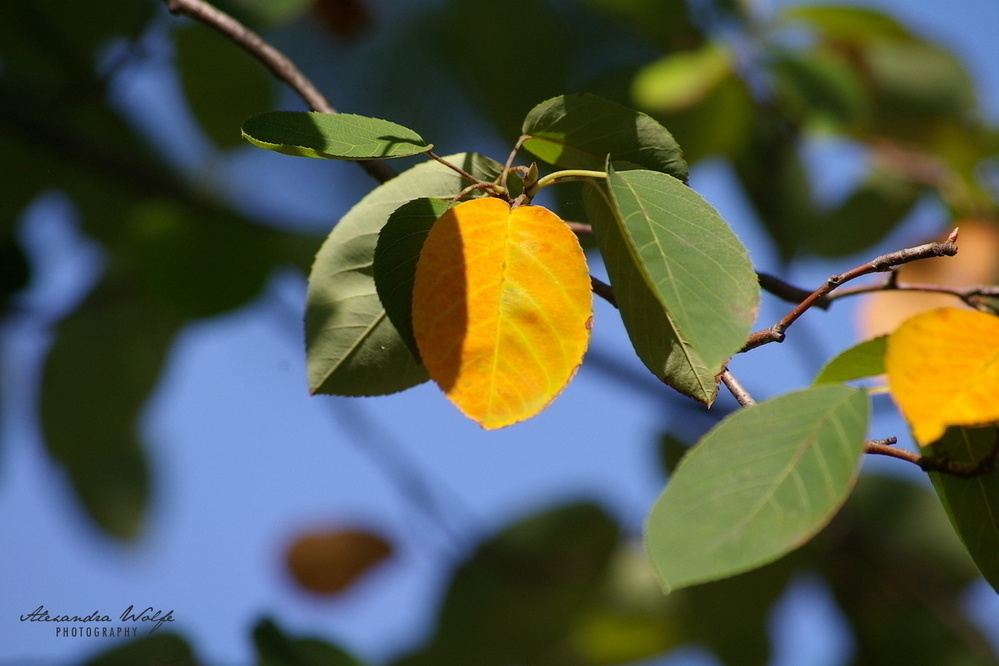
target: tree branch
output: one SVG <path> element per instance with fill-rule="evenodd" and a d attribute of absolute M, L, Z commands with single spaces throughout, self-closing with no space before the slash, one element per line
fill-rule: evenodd
<path fill-rule="evenodd" d="M 873 440 L 865 443 L 864 452 L 868 454 L 888 456 L 907 461 L 917 465 L 921 469 L 926 472 L 934 472 L 966 478 L 971 478 L 994 473 L 997 455 L 999 455 L 999 437 L 988 454 L 976 462 L 960 462 L 944 456 L 925 456 L 892 446 L 897 443 L 897 438 L 891 437 L 883 440 Z"/>
<path fill-rule="evenodd" d="M 169 11 L 174 14 L 183 14 L 216 30 L 244 49 L 268 69 L 273 75 L 293 89 L 313 111 L 329 114 L 339 113 L 332 104 L 298 68 L 289 58 L 266 42 L 257 34 L 232 17 L 203 0 L 163 0 Z M 382 161 L 366 160 L 357 162 L 367 173 L 380 182 L 386 182 L 396 175 L 395 170 Z"/>
<path fill-rule="evenodd" d="M 730 371 L 727 366 L 719 376 L 721 380 L 739 404 L 743 407 L 748 407 L 757 403 L 750 394 Z"/>
<path fill-rule="evenodd" d="M 751 334 L 746 344 L 741 351 L 745 352 L 771 342 L 783 342 L 785 335 L 785 331 L 808 310 L 817 304 L 836 288 L 849 281 L 871 273 L 892 271 L 896 267 L 909 262 L 934 257 L 956 255 L 958 250 L 956 243 L 958 229 L 955 229 L 944 243 L 930 243 L 885 254 L 841 274 L 830 276 L 824 284 L 810 294 L 778 322 L 769 328 Z"/>

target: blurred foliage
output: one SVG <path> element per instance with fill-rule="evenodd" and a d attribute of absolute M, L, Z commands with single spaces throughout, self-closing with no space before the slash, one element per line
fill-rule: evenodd
<path fill-rule="evenodd" d="M 921 200 L 939 202 L 941 231 L 964 217 L 996 225 L 996 193 L 982 166 L 999 155 L 999 131 L 983 119 L 971 79 L 955 56 L 876 10 L 833 6 L 794 6 L 767 17 L 738 0 L 686 3 L 682 0 L 607 0 L 408 3 L 402 19 L 393 20 L 363 0 L 229 0 L 217 3 L 288 49 L 307 73 L 328 87 L 341 108 L 399 121 L 441 145 L 484 131 L 488 139 L 516 136 L 524 114 L 542 99 L 576 90 L 596 93 L 651 114 L 672 131 L 692 166 L 709 159 L 727 162 L 785 264 L 816 255 L 839 257 L 869 248 L 894 231 Z M 101 275 L 89 294 L 60 321 L 46 321 L 55 338 L 44 371 L 38 410 L 47 447 L 96 526 L 121 540 L 140 536 L 156 479 L 137 433 L 137 419 L 159 379 L 175 336 L 191 321 L 219 315 L 253 302 L 274 270 L 287 265 L 306 270 L 321 240 L 288 230 L 279 219 L 253 220 L 201 170 L 182 170 L 109 97 L 116 77 L 130 65 L 161 57 L 148 40 L 167 38 L 188 107 L 218 154 L 238 150 L 239 122 L 275 103 L 278 87 L 244 54 L 207 29 L 169 16 L 161 2 L 144 0 L 41 0 L 0 3 L 0 311 L 5 319 L 32 316 L 18 296 L 40 277 L 23 244 L 22 211 L 41 194 L 57 190 L 72 200 L 82 233 L 102 248 Z M 789 583 L 801 576 L 818 576 L 832 592 L 854 634 L 853 663 L 995 664 L 997 657 L 968 618 L 960 594 L 977 577 L 930 494 L 908 483 L 865 477 L 832 525 L 800 551 L 755 572 L 662 597 L 647 563 L 600 508 L 585 504 L 543 512 L 484 542 L 453 575 L 434 636 L 400 664 L 609 664 L 644 658 L 696 640 L 733 665 L 768 662 L 767 617 Z M 839 202 L 819 202 L 801 151 L 818 136 L 858 145 L 869 161 L 867 175 Z M 361 663 L 321 640 L 289 638 L 272 622 L 263 622 L 252 633 L 262 663 Z M 159 634 L 116 649 L 88 663 L 194 663 L 192 651 L 181 638 Z M 679 445 L 672 439 L 665 456 L 675 463 Z"/>

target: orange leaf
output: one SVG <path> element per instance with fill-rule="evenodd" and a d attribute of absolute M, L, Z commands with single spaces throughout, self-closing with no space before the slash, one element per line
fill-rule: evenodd
<path fill-rule="evenodd" d="M 392 545 L 378 534 L 358 529 L 313 530 L 296 538 L 286 552 L 286 564 L 294 579 L 305 589 L 315 594 L 330 595 L 341 592 L 349 587 L 368 571 L 392 554 Z"/>
<path fill-rule="evenodd" d="M 891 390 L 895 400 L 912 428 L 915 439 L 922 447 L 941 438 L 948 426 L 979 426 L 999 421 L 999 317 L 980 312 L 949 308 L 943 308 L 923 313 L 906 320 L 888 339 L 885 365 Z"/>
<path fill-rule="evenodd" d="M 574 234 L 556 214 L 537 206 L 512 207 L 500 199 L 487 197 L 464 202 L 448 210 L 433 226 L 426 239 L 418 262 L 413 293 L 413 329 L 426 370 L 450 399 L 464 414 L 487 429 L 504 427 L 538 414 L 563 390 L 580 364 L 588 343 L 592 304 L 589 275 L 584 255 Z"/>

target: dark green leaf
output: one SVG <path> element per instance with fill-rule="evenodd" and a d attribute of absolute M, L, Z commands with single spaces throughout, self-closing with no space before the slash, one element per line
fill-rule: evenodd
<path fill-rule="evenodd" d="M 796 557 L 786 557 L 766 566 L 721 580 L 706 583 L 683 590 L 683 610 L 680 614 L 691 641 L 701 642 L 713 652 L 723 663 L 741 666 L 763 666 L 771 661 L 771 640 L 769 628 L 773 612 L 795 571 Z"/>
<path fill-rule="evenodd" d="M 813 53 L 801 53 L 779 50 L 771 65 L 771 70 L 775 76 L 775 81 L 788 112 L 802 122 L 821 122 L 843 125 L 860 119 L 867 110 L 866 92 L 859 72 L 839 54 L 820 51 Z"/>
<path fill-rule="evenodd" d="M 379 235 L 374 254 L 373 270 L 376 291 L 389 319 L 415 358 L 420 358 L 412 327 L 412 293 L 417 263 L 426 237 L 434 223 L 449 208 L 449 202 L 439 199 L 422 198 L 408 202 L 392 213 Z"/>
<path fill-rule="evenodd" d="M 46 445 L 51 456 L 61 463 L 87 512 L 102 530 L 121 539 L 134 538 L 139 532 L 149 500 L 149 467 L 135 432 L 140 411 L 157 380 L 171 341 L 182 321 L 153 306 L 143 296 L 115 283 L 105 283 L 74 313 L 60 324 L 57 336 L 46 363 L 41 398 L 41 419 Z"/>
<path fill-rule="evenodd" d="M 882 169 L 875 169 L 841 205 L 831 211 L 822 213 L 815 219 L 815 226 L 809 235 L 808 246 L 817 254 L 828 257 L 838 257 L 858 252 L 880 241 L 904 221 L 919 199 L 921 188 L 910 180 Z"/>
<path fill-rule="evenodd" d="M 313 393 L 341 395 L 380 395 L 404 390 L 427 380 L 426 372 L 413 356 L 386 314 L 377 293 L 373 276 L 373 257 L 379 233 L 392 213 L 406 202 L 423 197 L 454 197 L 468 184 L 461 176 L 437 162 L 428 162 L 410 169 L 372 191 L 348 212 L 334 228 L 318 253 L 310 276 L 305 319 L 309 385 Z M 492 160 L 475 154 L 462 154 L 446 158 L 483 180 L 491 181 L 498 176 L 501 166 Z"/>
<path fill-rule="evenodd" d="M 244 144 L 238 128 L 244 119 L 270 108 L 272 101 L 272 80 L 261 66 L 229 40 L 221 39 L 218 32 L 197 24 L 176 32 L 174 38 L 178 72 L 185 96 L 192 112 L 211 139 L 220 147 L 231 148 Z"/>
<path fill-rule="evenodd" d="M 885 373 L 884 358 L 886 348 L 887 336 L 881 336 L 860 343 L 842 352 L 826 364 L 817 375 L 813 383 L 815 385 L 826 383 L 836 383 L 865 378 Z"/>
<path fill-rule="evenodd" d="M 813 228 L 816 216 L 809 177 L 799 154 L 796 134 L 786 119 L 775 113 L 756 113 L 754 122 L 748 129 L 742 152 L 735 157 L 734 164 L 741 183 L 761 222 L 775 244 L 783 260 L 789 260 L 799 252 L 809 230 Z"/>
<path fill-rule="evenodd" d="M 187 641 L 179 635 L 158 632 L 116 647 L 86 661 L 84 666 L 194 666 L 199 663 Z"/>
<path fill-rule="evenodd" d="M 884 475 L 862 474 L 850 498 L 828 528 L 803 549 L 819 554 L 826 580 L 852 630 L 854 647 L 851 663 L 857 666 L 881 666 L 885 664 L 960 664 L 970 666 L 995 666 L 998 657 L 968 614 L 968 587 L 978 576 L 936 499 L 925 486 Z"/>
<path fill-rule="evenodd" d="M 590 94 L 573 94 L 553 98 L 536 106 L 525 119 L 522 131 L 531 138 L 524 142 L 524 147 L 542 160 L 566 169 L 604 170 L 608 154 L 612 161 L 630 162 L 646 169 L 663 172 L 686 182 L 688 174 L 686 162 L 678 145 L 666 128 L 647 115 Z"/>
<path fill-rule="evenodd" d="M 321 158 L 348 160 L 385 159 L 415 155 L 429 150 L 434 146 L 427 143 L 414 131 L 389 121 L 350 114 L 327 114 L 312 112 L 279 112 L 262 113 L 245 121 L 242 128 L 242 136 L 256 146 L 288 155 Z"/>
<path fill-rule="evenodd" d="M 252 224 L 224 209 L 209 213 L 182 207 L 171 201 L 147 199 L 132 212 L 128 227 L 128 246 L 121 254 L 127 254 L 138 283 L 154 298 L 184 317 L 203 317 L 218 314 L 243 305 L 260 293 L 276 262 L 278 233 Z"/>
<path fill-rule="evenodd" d="M 993 473 L 967 478 L 933 472 L 930 477 L 951 522 L 964 545 L 984 577 L 999 593 L 999 474 Z M 943 438 L 932 445 L 932 455 L 944 456 L 956 462 L 972 465 L 995 453 L 999 432 L 995 427 L 981 428 L 955 428 L 948 429 Z"/>
<path fill-rule="evenodd" d="M 745 248 L 717 212 L 697 194 L 671 176 L 651 171 L 611 171 L 607 178 L 614 217 L 596 215 L 592 221 L 622 316 L 638 355 L 657 377 L 683 393 L 710 405 L 717 391 L 715 378 L 725 362 L 743 346 L 752 326 L 759 300 L 759 287 Z"/>
<path fill-rule="evenodd" d="M 524 113 L 534 104 L 566 90 L 572 55 L 569 31 L 557 29 L 567 17 L 559 14 L 557 4 L 532 0 L 446 0 L 440 22 L 430 28 L 448 38 L 439 40 L 443 53 L 443 64 L 452 68 L 460 84 L 461 96 L 470 98 L 489 116 L 504 138 L 514 141 Z M 483 66 L 483 60 L 494 59 L 496 66 Z M 578 12 L 578 8 L 570 6 L 563 13 Z M 516 79 L 516 84 L 511 84 L 511 75 Z"/>
<path fill-rule="evenodd" d="M 257 666 L 363 666 L 363 662 L 336 646 L 316 638 L 295 638 L 288 635 L 272 620 L 266 619 L 259 622 L 253 629 L 253 639 L 257 652 Z"/>
<path fill-rule="evenodd" d="M 825 526 L 846 499 L 857 475 L 870 409 L 865 393 L 843 386 L 822 386 L 789 394 L 739 410 L 710 431 L 684 458 L 652 510 L 647 525 L 646 544 L 666 590 L 716 580 L 766 564 L 799 547 Z"/>
<path fill-rule="evenodd" d="M 580 663 L 566 660 L 565 644 L 584 605 L 593 598 L 617 541 L 618 526 L 599 508 L 590 504 L 578 504 L 555 509 L 520 522 L 482 545 L 470 560 L 458 567 L 445 598 L 435 636 L 425 650 L 397 662 L 398 666 L 437 666 L 441 664 L 474 664 L 478 666 L 498 666 L 513 664 Z"/>

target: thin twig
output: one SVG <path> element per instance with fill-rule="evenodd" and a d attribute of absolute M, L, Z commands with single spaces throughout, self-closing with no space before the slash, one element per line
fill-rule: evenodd
<path fill-rule="evenodd" d="M 216 30 L 244 49 L 265 66 L 276 77 L 291 87 L 313 111 L 330 114 L 339 113 L 332 104 L 289 58 L 266 42 L 257 34 L 231 16 L 202 0 L 163 0 L 169 11 L 174 14 L 183 14 Z M 373 160 L 357 161 L 367 173 L 380 182 L 386 182 L 397 175 L 394 169 L 384 162 Z"/>
<path fill-rule="evenodd" d="M 999 452 L 999 437 L 990 452 L 980 460 L 975 462 L 966 462 L 956 461 L 945 456 L 925 456 L 892 446 L 897 443 L 897 438 L 891 437 L 883 440 L 874 440 L 866 442 L 864 452 L 868 454 L 888 456 L 907 461 L 916 465 L 926 472 L 933 472 L 966 478 L 971 478 L 994 473 L 996 459 Z"/>
<path fill-rule="evenodd" d="M 726 367 L 719 376 L 721 380 L 736 400 L 741 406 L 746 407 L 756 404 L 754 399 L 727 367 Z"/>
<path fill-rule="evenodd" d="M 862 294 L 885 291 L 904 291 L 943 294 L 953 296 L 970 306 L 979 309 L 983 307 L 978 298 L 999 298 L 999 286 L 987 285 L 978 285 L 961 288 L 948 287 L 943 285 L 914 283 L 901 283 L 894 279 L 887 279 L 883 282 L 864 285 L 860 285 L 839 290 L 827 297 L 831 301 Z M 892 272 L 889 276 L 896 276 L 898 273 Z"/>
<path fill-rule="evenodd" d="M 862 276 L 877 272 L 888 272 L 903 264 L 922 259 L 943 256 L 953 256 L 957 254 L 956 233 L 952 233 L 946 242 L 938 243 L 930 243 L 885 254 L 841 274 L 831 276 L 823 285 L 810 294 L 778 322 L 769 328 L 751 334 L 746 344 L 741 351 L 747 351 L 772 342 L 783 342 L 785 335 L 785 331 L 800 317 L 838 287 L 847 282 Z"/>
<path fill-rule="evenodd" d="M 477 178 L 460 167 L 436 155 L 431 149 L 422 153 L 424 154 L 455 172 L 471 183 L 485 189 L 489 189 L 493 184 L 484 182 Z"/>
<path fill-rule="evenodd" d="M 794 286 L 772 275 L 762 272 L 757 272 L 758 283 L 762 289 L 772 294 L 785 301 L 792 303 L 799 304 L 811 295 L 811 291 Z M 829 308 L 830 304 L 830 300 L 828 296 L 823 296 L 814 303 L 812 307 L 817 307 L 824 310 Z"/>

